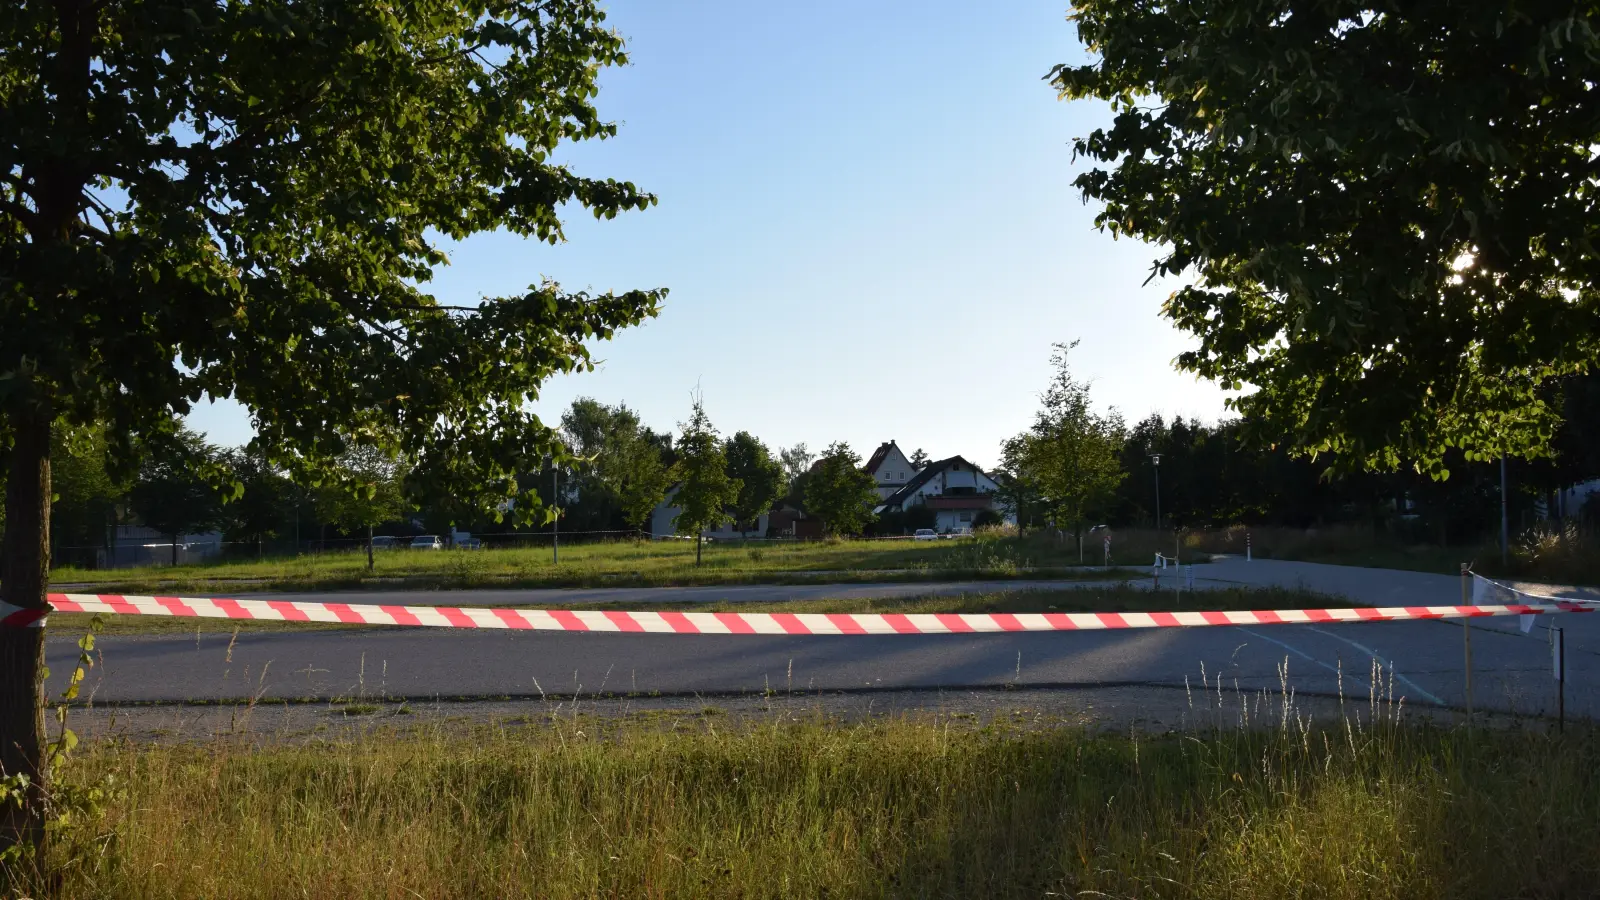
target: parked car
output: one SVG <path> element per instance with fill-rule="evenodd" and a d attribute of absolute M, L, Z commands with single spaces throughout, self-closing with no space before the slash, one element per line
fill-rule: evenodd
<path fill-rule="evenodd" d="M 444 547 L 444 542 L 442 538 L 436 535 L 422 535 L 414 538 L 410 544 L 410 549 L 437 550 L 442 550 Z"/>
<path fill-rule="evenodd" d="M 371 539 L 371 545 L 374 550 L 383 550 L 394 549 L 399 546 L 403 539 L 390 536 L 373 536 Z"/>
<path fill-rule="evenodd" d="M 913 536 L 915 540 L 921 541 L 926 540 L 937 540 L 939 536 L 935 530 L 931 528 L 921 528 L 916 530 Z"/>

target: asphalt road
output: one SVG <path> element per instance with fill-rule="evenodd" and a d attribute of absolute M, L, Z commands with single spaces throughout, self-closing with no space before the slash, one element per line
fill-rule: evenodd
<path fill-rule="evenodd" d="M 1294 625 L 965 636 L 796 637 L 547 633 L 417 629 L 252 633 L 188 636 L 111 636 L 101 640 L 104 660 L 84 688 L 95 701 L 181 701 L 243 698 L 325 698 L 365 694 L 421 698 L 559 696 L 636 692 L 672 694 L 1000 686 L 1162 685 L 1214 691 L 1220 677 L 1224 692 L 1280 689 L 1285 664 L 1288 685 L 1300 693 L 1338 693 L 1363 701 L 1374 688 L 1369 678 L 1374 661 L 1393 673 L 1392 694 L 1418 705 L 1463 703 L 1463 629 L 1454 622 L 1397 622 L 1342 625 Z M 1302 564 L 1225 562 L 1196 569 L 1202 586 L 1294 584 L 1379 605 L 1459 603 L 1459 580 L 1445 576 Z M 1543 621 L 1525 636 L 1513 620 L 1477 621 L 1472 629 L 1474 701 L 1477 708 L 1529 713 L 1553 712 L 1555 694 Z M 882 594 L 897 586 L 863 585 L 833 587 L 807 585 L 696 589 L 483 592 L 471 602 L 531 604 L 544 600 L 637 600 L 732 599 L 730 592 L 762 591 L 749 599 Z M 1600 716 L 1600 614 L 1556 617 L 1567 627 L 1568 715 Z M 75 652 L 69 640 L 49 645 L 49 663 L 59 682 Z M 901 592 L 926 593 L 933 585 L 898 586 Z M 969 584 L 943 586 L 952 591 L 992 588 Z M 405 602 L 430 602 L 420 594 L 405 594 Z M 453 591 L 448 603 L 467 599 Z"/>

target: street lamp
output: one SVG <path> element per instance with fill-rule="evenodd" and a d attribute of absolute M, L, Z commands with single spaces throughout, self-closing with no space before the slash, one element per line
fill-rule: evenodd
<path fill-rule="evenodd" d="M 1152 461 L 1154 469 L 1155 479 L 1155 526 L 1158 531 L 1161 526 L 1159 471 L 1159 467 L 1161 454 L 1157 453 L 1153 453 L 1148 456 Z"/>

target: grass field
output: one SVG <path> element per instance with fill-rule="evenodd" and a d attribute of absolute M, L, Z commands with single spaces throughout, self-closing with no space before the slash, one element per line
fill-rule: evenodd
<path fill-rule="evenodd" d="M 1282 609 L 1349 605 L 1348 601 L 1305 591 L 1273 588 L 1242 588 L 1185 592 L 1180 596 L 1171 591 L 1156 592 L 1121 583 L 1111 582 L 1077 589 L 1009 591 L 895 598 L 831 598 L 776 601 L 630 604 L 626 607 L 656 611 L 830 613 L 963 613 L 1118 612 L 1171 610 Z M 365 628 L 359 625 L 151 616 L 103 615 L 104 634 L 179 634 Z M 92 616 L 85 614 L 57 613 L 48 618 L 51 634 L 77 634 L 85 631 Z M 540 604 L 542 609 L 592 609 L 603 605 L 587 602 L 575 604 Z"/>
<path fill-rule="evenodd" d="M 1345 721 L 1308 725 L 1285 697 L 1225 697 L 1214 729 L 1153 737 L 942 718 L 843 723 L 694 717 L 640 724 L 578 717 L 509 728 L 380 730 L 348 743 L 87 744 L 65 772 L 67 821 L 57 829 L 52 860 L 59 896 L 83 898 L 748 898 L 967 897 L 1424 898 L 1591 897 L 1600 872 L 1600 733 L 1470 732 L 1407 724 L 1400 709 L 1379 699 L 1352 700 Z"/>
<path fill-rule="evenodd" d="M 52 572 L 53 583 L 88 583 L 106 591 L 125 593 L 197 590 L 224 583 L 229 591 L 350 588 L 399 578 L 419 587 L 529 587 L 722 584 L 808 579 L 833 581 L 968 577 L 1024 577 L 1040 569 L 1056 572 L 1080 564 L 1076 544 L 1043 534 L 1018 535 L 998 533 L 976 537 L 922 542 L 906 540 L 855 540 L 707 544 L 701 565 L 696 566 L 693 541 L 623 541 L 562 546 L 557 564 L 549 547 L 469 551 L 385 551 L 377 554 L 375 570 L 368 574 L 363 551 L 349 550 L 293 558 L 222 562 L 188 566 L 96 570 L 59 567 Z M 1113 562 L 1148 567 L 1159 535 L 1142 531 L 1116 542 Z M 1102 559 L 1097 537 L 1092 548 L 1086 543 L 1086 561 L 1098 565 Z"/>

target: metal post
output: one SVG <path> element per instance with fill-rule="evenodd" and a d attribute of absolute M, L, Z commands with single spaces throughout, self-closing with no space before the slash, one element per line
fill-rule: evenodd
<path fill-rule="evenodd" d="M 1509 566 L 1508 502 L 1507 491 L 1507 466 L 1506 459 L 1503 455 L 1500 461 L 1501 486 L 1500 493 L 1501 533 L 1500 537 L 1502 562 L 1502 567 Z"/>
<path fill-rule="evenodd" d="M 1556 676 L 1558 692 L 1558 731 L 1564 732 L 1564 685 L 1565 677 L 1564 628 L 1554 628 L 1556 656 Z"/>
<path fill-rule="evenodd" d="M 1160 504 L 1159 467 L 1160 454 L 1151 454 L 1151 458 L 1153 462 L 1155 481 L 1155 527 L 1158 532 L 1161 527 L 1162 519 L 1161 515 Z"/>
<path fill-rule="evenodd" d="M 1247 530 L 1247 562 L 1252 561 L 1252 539 L 1251 535 Z"/>
<path fill-rule="evenodd" d="M 1464 673 L 1465 703 L 1469 723 L 1473 715 L 1472 682 L 1471 634 L 1470 617 L 1463 617 L 1462 622 L 1464 638 Z M 1462 605 L 1469 606 L 1469 589 L 1468 585 L 1469 565 L 1464 563 L 1460 565 L 1461 581 Z"/>

